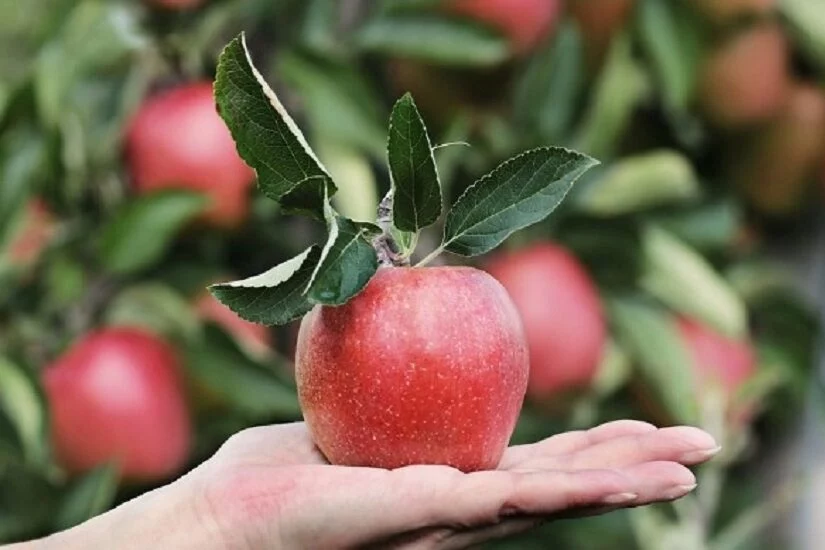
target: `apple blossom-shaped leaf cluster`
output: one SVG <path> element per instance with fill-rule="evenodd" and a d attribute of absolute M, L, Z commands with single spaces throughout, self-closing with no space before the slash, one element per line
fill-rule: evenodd
<path fill-rule="evenodd" d="M 411 96 L 407 93 L 395 104 L 390 117 L 387 156 L 392 188 L 380 205 L 376 224 L 353 221 L 335 211 L 330 202 L 338 187 L 278 98 L 253 65 L 243 33 L 227 45 L 219 59 L 214 92 L 219 113 L 228 126 L 242 158 L 256 171 L 260 190 L 286 212 L 306 215 L 325 221 L 327 230 L 326 242 L 314 244 L 296 256 L 254 277 L 210 286 L 210 292 L 244 319 L 267 325 L 284 324 L 307 313 L 315 305 L 342 305 L 362 290 L 382 264 L 408 265 L 417 243 L 419 231 L 444 217 L 443 242 L 417 265 L 423 265 L 444 251 L 470 257 L 490 251 L 514 232 L 544 219 L 557 207 L 579 177 L 598 162 L 586 155 L 559 147 L 541 147 L 509 159 L 471 185 L 445 213 L 431 138 Z"/>

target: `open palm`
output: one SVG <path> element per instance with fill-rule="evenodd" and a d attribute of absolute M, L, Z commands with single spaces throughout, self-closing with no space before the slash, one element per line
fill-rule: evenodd
<path fill-rule="evenodd" d="M 496 470 L 466 474 L 446 466 L 411 466 L 393 470 L 329 465 L 314 445 L 304 423 L 251 428 L 232 437 L 213 458 L 199 468 L 209 515 L 227 547 L 252 549 L 277 548 L 357 548 L 361 547 L 435 549 L 462 548 L 524 530 L 553 518 L 600 513 L 614 509 L 679 498 L 695 488 L 695 477 L 686 466 L 703 462 L 719 451 L 712 437 L 697 428 L 677 427 L 660 429 L 643 422 L 617 421 L 586 431 L 564 433 L 534 444 L 509 447 Z"/>

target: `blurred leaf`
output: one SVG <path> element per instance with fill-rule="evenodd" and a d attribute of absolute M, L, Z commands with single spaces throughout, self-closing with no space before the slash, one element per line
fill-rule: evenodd
<path fill-rule="evenodd" d="M 634 357 L 650 391 L 656 395 L 676 422 L 696 425 L 699 421 L 699 412 L 695 392 L 695 384 L 689 356 L 672 318 L 660 310 L 639 300 L 624 298 L 613 298 L 608 303 L 611 320 L 620 344 Z"/>
<path fill-rule="evenodd" d="M 124 3 L 98 0 L 84 0 L 73 9 L 61 30 L 41 52 L 35 66 L 35 92 L 40 115 L 47 124 L 58 125 L 66 104 L 67 95 L 78 81 L 92 71 L 110 66 L 141 46 L 144 40 L 139 31 L 134 7 Z"/>
<path fill-rule="evenodd" d="M 53 520 L 54 506 L 56 502 L 56 490 L 38 473 L 19 465 L 0 463 L 0 541 L 12 541 L 29 539 L 43 534 Z"/>
<path fill-rule="evenodd" d="M 321 256 L 321 248 L 314 244 L 297 256 L 261 274 L 246 279 L 211 286 L 210 290 L 217 299 L 245 320 L 267 325 L 281 325 L 300 317 L 312 309 L 313 305 L 306 297 L 305 292 Z"/>
<path fill-rule="evenodd" d="M 748 303 L 754 322 L 754 331 L 761 345 L 768 345 L 781 355 L 792 368 L 790 374 L 798 384 L 800 389 L 804 389 L 807 384 L 810 371 L 815 367 L 820 333 L 820 325 L 814 312 L 791 288 L 787 287 L 763 291 L 750 299 Z"/>
<path fill-rule="evenodd" d="M 416 107 L 411 95 L 407 92 L 394 106 L 390 119 L 387 153 L 393 188 L 393 204 L 392 217 L 393 225 L 402 231 L 415 232 L 437 221 L 441 214 L 442 208 L 441 188 L 429 136 L 425 125 Z"/>
<path fill-rule="evenodd" d="M 446 216 L 442 248 L 450 252 L 466 256 L 478 255 L 493 249 L 514 232 L 544 219 L 560 204 L 579 176 L 597 164 L 596 160 L 582 154 L 562 148 L 539 148 L 521 154 L 506 161 L 477 181 L 460 196 Z"/>
<path fill-rule="evenodd" d="M 566 136 L 573 122 L 577 106 L 584 88 L 584 57 L 581 37 L 575 25 L 566 22 L 559 30 L 553 42 L 531 58 L 526 70 L 517 83 L 515 93 L 513 118 L 519 128 L 532 130 L 545 143 L 558 143 Z"/>
<path fill-rule="evenodd" d="M 614 40 L 605 66 L 597 82 L 596 87 L 576 139 L 576 148 L 596 157 L 603 159 L 613 156 L 619 140 L 625 131 L 636 108 L 648 93 L 650 86 L 647 76 L 633 56 L 630 38 L 626 35 L 621 35 Z"/>
<path fill-rule="evenodd" d="M 8 416 L 17 431 L 27 459 L 30 463 L 40 465 L 45 464 L 48 453 L 47 433 L 48 425 L 45 400 L 39 389 L 38 384 L 31 374 L 5 357 L 0 356 L 0 407 Z"/>
<path fill-rule="evenodd" d="M 373 170 L 364 154 L 343 143 L 324 139 L 316 139 L 315 148 L 319 157 L 327 168 L 339 187 L 339 191 L 333 198 L 333 203 L 341 214 L 357 222 L 375 222 L 378 204 L 377 184 Z"/>
<path fill-rule="evenodd" d="M 230 404 L 232 408 L 254 419 L 268 419 L 291 420 L 300 418 L 300 408 L 295 390 L 284 385 L 274 373 L 261 367 L 249 359 L 232 341 L 230 337 L 214 326 L 208 324 L 203 341 L 189 347 L 187 353 L 187 368 L 197 381 Z"/>
<path fill-rule="evenodd" d="M 114 501 L 118 482 L 118 470 L 114 464 L 109 464 L 94 469 L 75 482 L 63 498 L 54 521 L 54 529 L 59 531 L 71 528 L 109 509 Z"/>
<path fill-rule="evenodd" d="M 621 160 L 606 169 L 603 176 L 589 185 L 577 196 L 579 208 L 588 214 L 600 216 L 612 216 L 636 212 L 658 206 L 695 200 L 700 194 L 699 184 L 690 161 L 678 152 L 667 150 L 655 150 Z"/>
<path fill-rule="evenodd" d="M 715 200 L 686 209 L 682 209 L 657 215 L 653 217 L 656 223 L 690 245 L 701 250 L 723 249 L 734 244 L 742 224 L 742 211 L 738 204 L 731 200 Z"/>
<path fill-rule="evenodd" d="M 795 45 L 799 47 L 808 58 L 816 64 L 821 73 L 825 73 L 825 34 L 823 30 L 825 26 L 825 6 L 822 2 L 807 0 L 782 0 L 778 2 L 780 11 L 788 23 L 794 38 Z"/>
<path fill-rule="evenodd" d="M 628 382 L 632 373 L 632 366 L 630 358 L 625 350 L 620 347 L 614 339 L 609 339 L 605 346 L 596 376 L 593 383 L 593 391 L 599 396 L 603 398 L 616 392 Z"/>
<path fill-rule="evenodd" d="M 639 278 L 643 272 L 644 260 L 639 226 L 636 220 L 628 218 L 595 219 L 590 217 L 572 216 L 564 218 L 553 236 L 574 252 L 577 257 L 585 264 L 589 273 L 598 283 L 600 287 L 625 288 L 636 287 Z"/>
<path fill-rule="evenodd" d="M 151 266 L 161 258 L 181 229 L 197 215 L 201 212 L 208 201 L 201 193 L 176 190 L 166 190 L 136 198 L 126 205 L 102 231 L 100 247 L 101 259 L 106 268 L 115 273 L 132 273 Z"/>
<path fill-rule="evenodd" d="M 36 186 L 48 172 L 48 153 L 46 140 L 40 132 L 34 128 L 19 124 L 15 129 L 5 132 L 0 140 L 0 244 L 4 244 L 10 235 L 17 213 L 21 212 L 26 200 L 34 193 Z"/>
<path fill-rule="evenodd" d="M 362 290 L 378 268 L 378 260 L 376 251 L 368 240 L 369 233 L 381 231 L 375 226 L 372 230 L 368 224 L 360 224 L 336 214 L 327 201 L 325 208 L 325 215 L 329 234 L 317 265 L 309 280 L 305 293 L 311 303 L 331 305 L 342 305 Z"/>
<path fill-rule="evenodd" d="M 509 58 L 509 45 L 503 36 L 485 27 L 460 19 L 451 19 L 444 17 L 421 15 L 392 15 L 388 14 L 370 20 L 360 30 L 356 37 L 358 46 L 368 52 L 413 59 L 444 65 L 469 66 L 490 66 L 499 64 Z"/>
<path fill-rule="evenodd" d="M 699 67 L 703 60 L 703 37 L 700 24 L 694 10 L 685 2 L 666 0 L 643 0 L 638 11 L 640 38 L 647 55 L 651 59 L 667 109 L 672 113 L 685 113 L 689 108 L 697 83 Z"/>
<path fill-rule="evenodd" d="M 746 307 L 729 285 L 700 254 L 663 229 L 648 225 L 643 234 L 643 239 L 646 262 L 646 270 L 641 282 L 642 287 L 678 312 L 702 321 L 729 337 L 742 337 L 747 331 Z"/>
<path fill-rule="evenodd" d="M 301 131 L 252 63 L 245 42 L 245 35 L 241 34 L 227 45 L 219 59 L 215 84 L 215 95 L 219 111 L 230 130 L 240 155 L 257 172 L 259 188 L 266 196 L 280 203 L 286 209 L 321 217 L 326 197 L 335 193 L 335 184 L 310 147 Z"/>
<path fill-rule="evenodd" d="M 383 161 L 386 154 L 386 117 L 377 93 L 356 66 L 289 52 L 278 56 L 276 73 L 299 92 L 304 111 L 316 136 L 323 141 L 335 141 L 368 152 L 374 159 Z"/>
<path fill-rule="evenodd" d="M 441 142 L 434 147 L 434 153 L 438 173 L 440 177 L 443 195 L 450 196 L 450 191 L 457 172 L 467 157 L 468 148 L 459 146 L 465 144 L 472 132 L 472 121 L 470 116 L 465 113 L 460 113 L 452 118 L 448 126 L 440 137 Z"/>
<path fill-rule="evenodd" d="M 79 261 L 65 254 L 61 254 L 51 259 L 46 266 L 45 281 L 49 303 L 52 307 L 60 308 L 81 299 L 87 283 L 86 275 L 82 266 Z"/>
<path fill-rule="evenodd" d="M 192 339 L 198 334 L 200 327 L 199 321 L 191 304 L 182 296 L 169 287 L 156 282 L 146 282 L 123 290 L 109 303 L 105 312 L 104 321 L 107 325 L 141 326 L 149 329 L 153 332 L 173 338 Z"/>

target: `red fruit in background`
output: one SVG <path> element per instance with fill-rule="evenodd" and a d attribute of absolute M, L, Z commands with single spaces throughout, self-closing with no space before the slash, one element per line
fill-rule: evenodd
<path fill-rule="evenodd" d="M 142 481 L 162 479 L 178 472 L 185 464 L 190 446 L 190 421 L 180 378 L 180 365 L 173 349 L 154 335 L 135 328 L 111 328 L 87 334 L 45 370 L 43 382 L 51 411 L 52 438 L 58 458 L 65 468 L 72 472 L 83 472 L 117 459 L 123 479 Z"/>
<path fill-rule="evenodd" d="M 341 307 L 316 307 L 302 321 L 296 356 L 296 379 L 305 419 L 319 448 L 333 464 L 394 468 L 412 464 L 445 464 L 467 471 L 495 468 L 510 438 L 522 404 L 529 370 L 526 344 L 517 311 L 502 286 L 485 272 L 465 267 L 440 267 L 432 268 L 381 268 L 360 295 Z"/>
<path fill-rule="evenodd" d="M 809 189 L 818 168 L 825 157 L 825 94 L 814 85 L 798 84 L 791 89 L 787 101 L 777 117 L 758 131 L 750 135 L 741 148 L 733 151 L 730 166 L 730 179 L 744 194 L 750 205 L 764 215 L 775 217 L 793 215 L 803 206 Z"/>
<path fill-rule="evenodd" d="M 610 47 L 613 37 L 624 27 L 628 24 L 628 20 L 635 5 L 635 0 L 572 0 L 569 4 L 570 13 L 576 21 L 583 37 L 590 67 L 597 67 L 601 65 Z"/>
<path fill-rule="evenodd" d="M 787 40 L 779 26 L 771 24 L 754 27 L 735 35 L 724 42 L 712 53 L 706 61 L 701 74 L 698 93 L 702 110 L 710 121 L 718 126 L 734 128 L 766 121 L 777 114 L 785 103 L 790 88 L 789 65 L 789 48 Z"/>
<path fill-rule="evenodd" d="M 213 322 L 221 327 L 235 339 L 246 351 L 255 356 L 260 357 L 267 355 L 272 349 L 272 337 L 268 327 L 244 320 L 210 294 L 206 293 L 196 300 L 195 308 L 201 318 Z"/>
<path fill-rule="evenodd" d="M 545 399 L 567 391 L 588 388 L 596 375 L 606 341 L 606 325 L 597 289 L 586 271 L 576 258 L 560 246 L 544 243 L 518 251 L 496 254 L 487 265 L 487 269 L 507 290 L 517 307 L 523 322 L 530 355 L 530 375 L 528 395 L 536 399 Z"/>
<path fill-rule="evenodd" d="M 697 8 L 705 17 L 714 22 L 720 24 L 733 21 L 744 16 L 761 15 L 765 15 L 771 12 L 775 9 L 777 0 L 691 0 Z"/>
<path fill-rule="evenodd" d="M 22 217 L 10 240 L 6 253 L 9 260 L 13 265 L 22 266 L 30 265 L 36 262 L 53 237 L 55 229 L 55 220 L 46 203 L 39 199 L 32 199 L 25 205 Z"/>
<path fill-rule="evenodd" d="M 216 111 L 211 82 L 189 84 L 168 90 L 148 99 L 138 111 L 131 123 L 126 138 L 126 156 L 136 192 L 140 194 L 168 188 L 186 189 L 202 192 L 210 198 L 211 204 L 205 216 L 210 223 L 222 226 L 235 226 L 246 218 L 249 205 L 248 191 L 254 180 L 254 173 L 239 156 L 228 129 Z"/>
<path fill-rule="evenodd" d="M 552 31 L 560 17 L 562 5 L 560 0 L 445 0 L 445 6 L 450 12 L 473 19 L 497 29 L 507 37 L 516 53 L 526 53 L 533 49 Z"/>

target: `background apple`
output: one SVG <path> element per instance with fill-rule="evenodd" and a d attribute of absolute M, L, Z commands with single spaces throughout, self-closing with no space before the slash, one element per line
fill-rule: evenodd
<path fill-rule="evenodd" d="M 7 255 L 9 260 L 13 265 L 26 266 L 33 264 L 40 256 L 43 250 L 49 243 L 55 233 L 55 219 L 45 202 L 36 198 L 28 201 L 24 207 L 24 211 L 12 236 L 7 249 Z"/>
<path fill-rule="evenodd" d="M 516 53 L 523 54 L 535 48 L 554 28 L 560 16 L 562 5 L 561 0 L 446 0 L 446 8 L 453 13 L 469 17 L 499 30 L 507 37 Z"/>
<path fill-rule="evenodd" d="M 189 189 L 202 192 L 212 200 L 205 218 L 214 225 L 234 226 L 246 219 L 249 201 L 248 192 L 254 180 L 254 173 L 240 158 L 229 133 L 216 111 L 210 81 L 188 84 L 167 90 L 146 101 L 136 114 L 128 130 L 126 138 L 126 155 L 136 191 L 140 194 L 167 188 Z"/>
<path fill-rule="evenodd" d="M 590 67 L 595 68 L 601 65 L 609 48 L 614 35 L 627 24 L 635 4 L 635 0 L 603 0 L 596 2 L 592 0 L 570 0 L 569 5 L 570 13 L 577 23 L 585 42 L 586 53 Z"/>
<path fill-rule="evenodd" d="M 699 94 L 701 107 L 710 122 L 723 127 L 735 128 L 765 121 L 774 116 L 781 110 L 788 94 L 790 85 L 787 40 L 779 27 L 774 24 L 762 24 L 744 30 L 725 40 L 711 53 L 704 66 L 700 77 Z"/>
<path fill-rule="evenodd" d="M 411 464 L 447 464 L 467 472 L 496 467 L 512 433 L 523 401 L 528 375 L 528 357 L 519 315 L 502 286 L 486 273 L 468 267 L 395 268 L 381 268 L 362 293 L 341 307 L 316 307 L 303 319 L 296 356 L 296 375 L 300 402 L 315 442 L 330 461 L 337 464 L 394 468 Z"/>
<path fill-rule="evenodd" d="M 776 0 L 693 0 L 693 3 L 702 14 L 711 21 L 715 23 L 728 23 L 744 16 L 763 16 L 771 12 L 776 6 Z"/>
<path fill-rule="evenodd" d="M 595 377 L 606 340 L 606 325 L 597 289 L 584 268 L 574 256 L 557 244 L 543 243 L 519 251 L 494 255 L 485 268 L 505 287 L 516 305 L 523 321 L 530 354 L 530 376 L 528 394 L 537 400 L 547 400 L 563 392 L 587 388 Z"/>
<path fill-rule="evenodd" d="M 60 463 L 70 472 L 83 472 L 110 461 L 117 461 L 123 479 L 140 481 L 161 479 L 179 471 L 187 461 L 190 444 L 190 423 L 180 378 L 180 366 L 173 349 L 154 335 L 135 328 L 110 328 L 87 334 L 44 371 L 44 385 L 51 411 L 53 441 Z"/>

